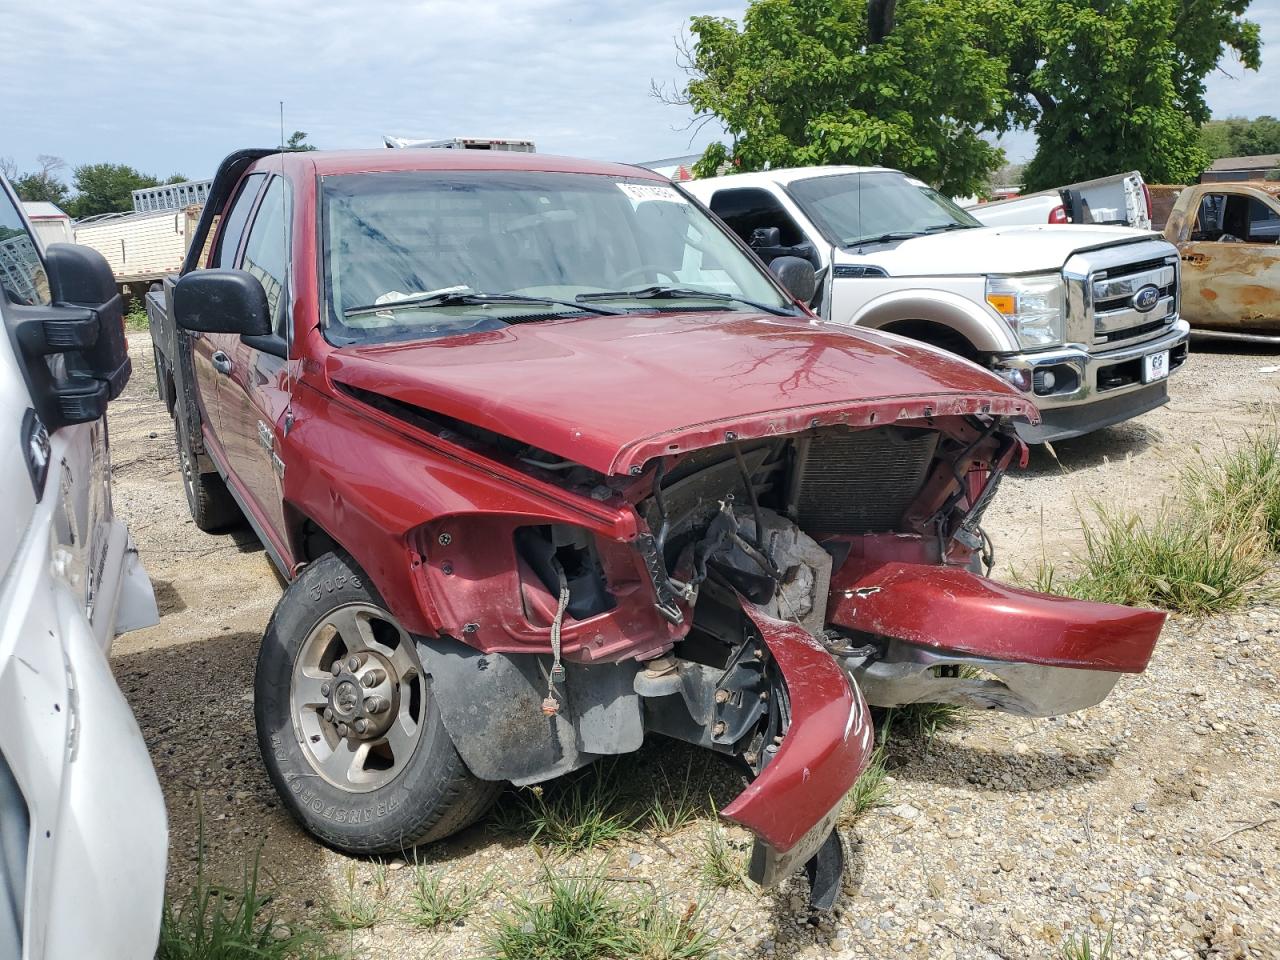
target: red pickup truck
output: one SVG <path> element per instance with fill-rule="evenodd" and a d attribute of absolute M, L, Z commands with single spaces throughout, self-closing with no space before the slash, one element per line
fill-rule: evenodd
<path fill-rule="evenodd" d="M 814 294 L 814 269 L 804 260 L 779 257 L 769 269 L 695 200 L 663 178 L 640 168 L 527 154 L 410 150 L 347 153 L 241 151 L 223 161 L 184 269 L 148 299 L 160 391 L 173 413 L 184 482 L 195 524 L 208 531 L 247 519 L 289 583 L 264 636 L 256 675 L 256 724 L 264 762 L 288 809 L 322 842 L 351 853 L 388 853 L 447 836 L 479 818 L 505 783 L 536 784 L 663 735 L 698 744 L 738 764 L 751 783 L 722 813 L 758 836 L 751 875 L 766 885 L 807 863 L 819 906 L 833 899 L 843 861 L 834 817 L 873 749 L 872 707 L 930 700 L 1042 716 L 1097 704 L 1122 674 L 1145 668 L 1164 615 L 1029 593 L 976 573 L 990 548 L 979 523 L 1004 471 L 1026 453 L 1011 424 L 1038 416 L 1025 399 L 981 368 L 891 334 L 822 325 L 802 304 Z"/>

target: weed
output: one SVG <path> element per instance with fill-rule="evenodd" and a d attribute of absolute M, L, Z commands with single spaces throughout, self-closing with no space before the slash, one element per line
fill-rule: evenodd
<path fill-rule="evenodd" d="M 381 920 L 381 910 L 377 901 L 370 898 L 358 887 L 355 863 L 348 865 L 346 872 L 347 890 L 341 899 L 330 901 L 325 910 L 325 916 L 331 927 L 335 929 L 348 931 L 372 927 Z"/>
<path fill-rule="evenodd" d="M 1269 568 L 1264 535 L 1248 521 L 1225 511 L 1210 519 L 1198 511 L 1178 512 L 1165 504 L 1148 520 L 1095 504 L 1097 526 L 1084 525 L 1085 551 L 1080 560 L 1082 570 L 1073 577 L 1060 577 L 1053 566 L 1043 561 L 1028 580 L 1039 591 L 1126 605 L 1153 605 L 1180 612 L 1205 613 L 1237 607 L 1260 592 L 1259 584 Z"/>
<path fill-rule="evenodd" d="M 1092 939 L 1088 934 L 1074 934 L 1063 943 L 1060 949 L 1061 960 L 1113 960 L 1113 934 L 1109 931 L 1104 939 L 1100 941 L 1095 951 Z"/>
<path fill-rule="evenodd" d="M 687 766 L 682 783 L 677 790 L 671 783 L 663 769 L 659 768 L 661 783 L 653 785 L 651 801 L 644 812 L 643 819 L 661 834 L 672 834 L 694 823 L 708 813 L 694 797 L 691 785 L 693 766 L 691 761 Z M 714 816 L 714 805 L 710 809 L 710 815 Z"/>
<path fill-rule="evenodd" d="M 256 855 L 251 867 L 246 867 L 238 889 L 221 888 L 210 883 L 205 875 L 203 823 L 198 835 L 197 873 L 193 887 L 177 905 L 167 897 L 163 908 L 156 960 L 291 960 L 318 956 L 323 947 L 323 939 L 313 931 L 294 932 L 264 911 L 270 899 L 262 895 L 259 883 L 259 862 Z"/>
<path fill-rule="evenodd" d="M 613 960 L 617 958 L 641 958 L 645 960 L 701 960 L 712 955 L 718 943 L 698 922 L 698 908 L 693 904 L 682 914 L 677 914 L 655 897 L 636 899 L 615 895 L 604 877 L 560 878 L 548 872 L 544 875 L 542 896 L 516 900 L 510 913 L 498 919 L 486 937 L 490 956 L 496 960 Z"/>
<path fill-rule="evenodd" d="M 1273 419 L 1271 423 L 1247 435 L 1245 441 L 1217 459 L 1200 461 L 1183 471 L 1183 491 L 1192 510 L 1212 527 L 1254 526 L 1261 529 L 1271 550 L 1280 550 L 1280 431 Z"/>
<path fill-rule="evenodd" d="M 405 919 L 414 925 L 428 929 L 434 929 L 453 924 L 465 919 L 488 893 L 494 882 L 491 874 L 486 874 L 473 884 L 465 880 L 450 882 L 445 880 L 441 873 L 418 863 L 414 868 L 414 885 L 411 895 L 414 907 L 405 914 Z"/>
<path fill-rule="evenodd" d="M 702 840 L 702 855 L 700 859 L 699 872 L 703 881 L 713 887 L 729 889 L 745 885 L 747 866 L 746 858 L 743 852 L 735 847 L 723 829 L 717 824 L 712 824 L 704 833 Z"/>
<path fill-rule="evenodd" d="M 149 329 L 148 316 L 145 307 L 140 300 L 134 302 L 132 309 L 125 316 L 125 325 L 127 330 L 134 331 L 143 331 Z"/>
<path fill-rule="evenodd" d="M 851 822 L 873 808 L 882 805 L 889 791 L 889 787 L 886 782 L 885 747 L 882 742 L 873 752 L 869 763 L 845 798 L 842 818 L 846 823 Z"/>
<path fill-rule="evenodd" d="M 596 765 L 575 777 L 552 783 L 546 787 L 536 786 L 517 795 L 520 808 L 518 815 L 511 812 L 502 815 L 503 825 L 531 830 L 531 841 L 541 843 L 566 856 L 595 848 L 629 834 L 642 817 L 627 813 L 613 767 Z"/>

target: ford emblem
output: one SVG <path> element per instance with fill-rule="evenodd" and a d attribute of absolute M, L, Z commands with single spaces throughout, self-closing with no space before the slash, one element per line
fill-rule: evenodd
<path fill-rule="evenodd" d="M 1160 290 L 1156 285 L 1148 284 L 1139 289 L 1133 296 L 1132 305 L 1138 312 L 1148 312 L 1156 306 L 1160 298 Z"/>

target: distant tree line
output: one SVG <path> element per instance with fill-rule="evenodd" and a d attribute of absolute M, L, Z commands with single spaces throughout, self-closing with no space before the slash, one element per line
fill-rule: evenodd
<path fill-rule="evenodd" d="M 1280 120 L 1272 116 L 1263 115 L 1253 120 L 1237 117 L 1209 121 L 1201 128 L 1200 145 L 1212 159 L 1280 154 Z"/>
<path fill-rule="evenodd" d="M 62 158 L 43 154 L 37 156 L 38 169 L 21 172 L 11 158 L 0 158 L 0 171 L 10 182 L 20 199 L 27 201 L 47 201 L 57 205 L 72 217 L 78 219 L 105 213 L 126 212 L 133 210 L 132 195 L 133 190 L 183 182 L 190 178 L 178 172 L 163 180 L 126 164 L 104 163 L 82 164 L 70 169 L 70 184 L 63 179 L 68 166 Z M 307 134 L 302 131 L 295 131 L 286 141 L 285 149 L 291 151 L 307 151 L 317 149 L 306 142 Z"/>

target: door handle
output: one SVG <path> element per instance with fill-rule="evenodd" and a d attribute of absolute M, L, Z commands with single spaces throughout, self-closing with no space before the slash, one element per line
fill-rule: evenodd
<path fill-rule="evenodd" d="M 223 351 L 217 351 L 211 355 L 211 361 L 214 368 L 220 373 L 228 375 L 232 372 L 233 364 L 230 358 Z"/>

